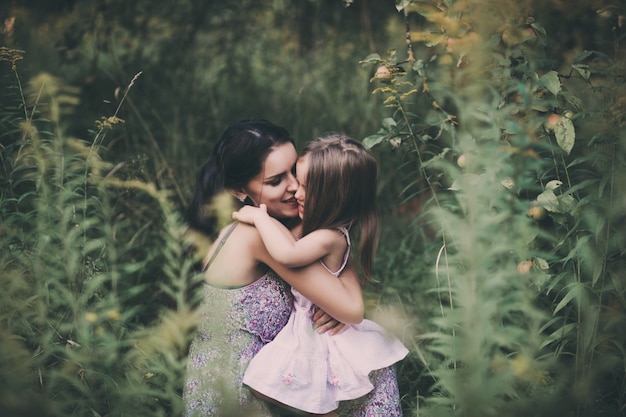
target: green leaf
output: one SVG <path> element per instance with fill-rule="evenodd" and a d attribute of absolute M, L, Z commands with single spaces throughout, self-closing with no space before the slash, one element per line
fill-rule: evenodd
<path fill-rule="evenodd" d="M 564 213 L 571 213 L 575 210 L 577 202 L 575 198 L 570 194 L 566 194 L 558 197 L 560 210 Z"/>
<path fill-rule="evenodd" d="M 602 52 L 585 50 L 575 57 L 574 61 L 574 64 L 579 64 L 585 61 L 590 58 L 597 58 L 605 60 L 610 60 L 609 56 Z"/>
<path fill-rule="evenodd" d="M 411 0 L 396 0 L 396 8 L 398 11 L 402 11 L 404 8 L 410 4 L 411 4 Z"/>
<path fill-rule="evenodd" d="M 592 286 L 596 287 L 595 286 L 602 275 L 602 273 L 604 270 L 604 266 L 603 262 L 594 262 L 592 268 Z"/>
<path fill-rule="evenodd" d="M 392 131 L 397 125 L 396 121 L 392 118 L 384 118 L 382 122 L 384 129 L 386 129 L 388 131 Z"/>
<path fill-rule="evenodd" d="M 537 201 L 538 205 L 544 208 L 548 211 L 553 212 L 560 212 L 560 210 L 557 196 L 552 189 L 547 189 L 539 195 L 538 194 Z"/>
<path fill-rule="evenodd" d="M 546 40 L 547 36 L 547 32 L 543 26 L 535 22 L 535 23 L 530 24 L 530 27 L 534 30 L 538 37 L 541 41 L 541 43 L 545 45 Z"/>
<path fill-rule="evenodd" d="M 541 76 L 540 80 L 545 87 L 555 96 L 561 91 L 562 86 L 557 72 L 555 71 L 551 71 Z"/>
<path fill-rule="evenodd" d="M 439 9 L 433 2 L 410 0 L 396 0 L 396 9 L 399 11 L 406 9 L 411 12 L 414 12 L 426 17 L 433 15 L 437 15 L 442 13 L 441 9 Z"/>
<path fill-rule="evenodd" d="M 425 73 L 425 65 L 423 60 L 422 59 L 418 59 L 413 65 L 412 69 L 420 76 L 423 77 Z"/>
<path fill-rule="evenodd" d="M 583 109 L 583 102 L 579 97 L 575 96 L 569 92 L 566 91 L 562 93 L 567 103 L 571 104 L 575 109 L 579 111 Z"/>
<path fill-rule="evenodd" d="M 368 149 L 370 149 L 377 145 L 381 143 L 385 137 L 385 135 L 375 134 L 364 138 L 362 142 L 364 146 Z"/>
<path fill-rule="evenodd" d="M 566 257 L 561 260 L 561 263 L 564 264 L 577 257 L 580 255 L 582 249 L 587 243 L 591 237 L 590 235 L 586 235 L 579 238 L 578 239 L 574 248 L 571 249 Z"/>
<path fill-rule="evenodd" d="M 549 270 L 549 263 L 545 259 L 537 257 L 537 258 L 534 259 L 534 263 L 542 270 L 546 271 Z"/>
<path fill-rule="evenodd" d="M 580 299 L 584 291 L 584 284 L 579 283 L 572 284 L 570 289 L 567 293 L 554 309 L 553 314 L 555 314 L 566 306 L 574 299 Z"/>
<path fill-rule="evenodd" d="M 448 190 L 453 191 L 457 191 L 465 189 L 473 189 L 479 186 L 480 183 L 484 177 L 484 173 L 480 175 L 471 173 L 463 173 L 459 178 L 455 179 L 448 189 Z"/>
<path fill-rule="evenodd" d="M 551 110 L 554 106 L 549 102 L 545 100 L 538 100 L 533 102 L 531 105 L 531 109 L 542 112 L 546 112 Z"/>
<path fill-rule="evenodd" d="M 594 52 L 592 51 L 586 50 L 584 51 L 575 57 L 574 62 L 575 63 L 579 63 L 584 61 L 588 58 L 594 54 Z"/>
<path fill-rule="evenodd" d="M 591 71 L 588 69 L 591 68 L 587 65 L 583 64 L 575 64 L 571 67 L 575 70 L 586 80 L 590 79 Z"/>
<path fill-rule="evenodd" d="M 569 323 L 556 330 L 546 337 L 540 347 L 541 350 L 550 344 L 558 340 L 561 340 L 575 329 L 578 323 Z"/>
<path fill-rule="evenodd" d="M 555 134 L 558 145 L 568 154 L 570 153 L 574 145 L 575 139 L 575 131 L 573 123 L 569 118 L 565 117 L 561 117 L 555 128 Z"/>

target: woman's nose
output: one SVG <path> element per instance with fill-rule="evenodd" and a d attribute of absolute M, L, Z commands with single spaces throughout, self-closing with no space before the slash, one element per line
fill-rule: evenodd
<path fill-rule="evenodd" d="M 295 193 L 297 191 L 299 184 L 297 180 L 294 175 L 290 173 L 288 179 L 288 191 L 291 192 Z"/>

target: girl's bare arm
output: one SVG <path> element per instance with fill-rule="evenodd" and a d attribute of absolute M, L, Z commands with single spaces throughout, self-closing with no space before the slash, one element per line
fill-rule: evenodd
<path fill-rule="evenodd" d="M 329 273 L 318 261 L 307 266 L 298 268 L 288 268 L 273 259 L 267 250 L 256 228 L 246 224 L 241 224 L 237 227 L 249 235 L 250 248 L 257 260 L 267 265 L 293 287 L 319 307 L 337 320 L 344 323 L 358 323 L 362 321 L 364 316 L 364 307 L 360 283 L 353 267 L 349 265 L 338 278 Z"/>
<path fill-rule="evenodd" d="M 296 240 L 288 229 L 276 219 L 268 215 L 264 204 L 259 207 L 245 206 L 233 213 L 233 218 L 256 227 L 270 255 L 277 261 L 290 268 L 305 266 L 321 259 L 328 255 L 336 245 L 337 237 L 333 231 L 324 229 L 314 231 Z"/>

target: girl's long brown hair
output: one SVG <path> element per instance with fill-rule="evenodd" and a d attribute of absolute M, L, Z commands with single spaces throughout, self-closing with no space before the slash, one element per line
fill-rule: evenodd
<path fill-rule="evenodd" d="M 367 281 L 372 279 L 372 265 L 378 242 L 378 218 L 376 201 L 377 162 L 371 153 L 357 140 L 342 134 L 334 134 L 315 139 L 307 144 L 303 150 L 301 157 L 307 155 L 309 168 L 305 186 L 306 197 L 304 210 L 303 233 L 305 235 L 316 229 L 325 228 L 349 227 L 359 242 L 359 250 L 356 256 L 359 261 L 363 276 Z"/>

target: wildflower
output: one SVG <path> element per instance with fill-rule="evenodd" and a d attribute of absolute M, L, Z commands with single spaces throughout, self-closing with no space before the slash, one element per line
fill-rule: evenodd
<path fill-rule="evenodd" d="M 22 50 L 13 49 L 2 46 L 0 49 L 0 61 L 6 61 L 11 63 L 12 67 L 12 71 L 16 71 L 16 61 L 23 59 L 23 54 L 26 52 Z M 12 26 L 11 29 L 12 31 Z"/>
<path fill-rule="evenodd" d="M 518 355 L 511 360 L 511 369 L 513 373 L 517 376 L 521 376 L 529 371 L 530 366 L 529 361 L 527 357 L 522 355 Z"/>
<path fill-rule="evenodd" d="M 117 321 L 119 320 L 121 316 L 118 310 L 110 310 L 107 312 L 107 316 L 110 320 Z"/>
<path fill-rule="evenodd" d="M 122 119 L 115 116 L 111 116 L 109 117 L 101 117 L 101 119 L 100 120 L 96 120 L 96 123 L 98 130 L 102 131 L 104 130 L 108 130 L 112 129 L 113 125 L 126 122 Z"/>

